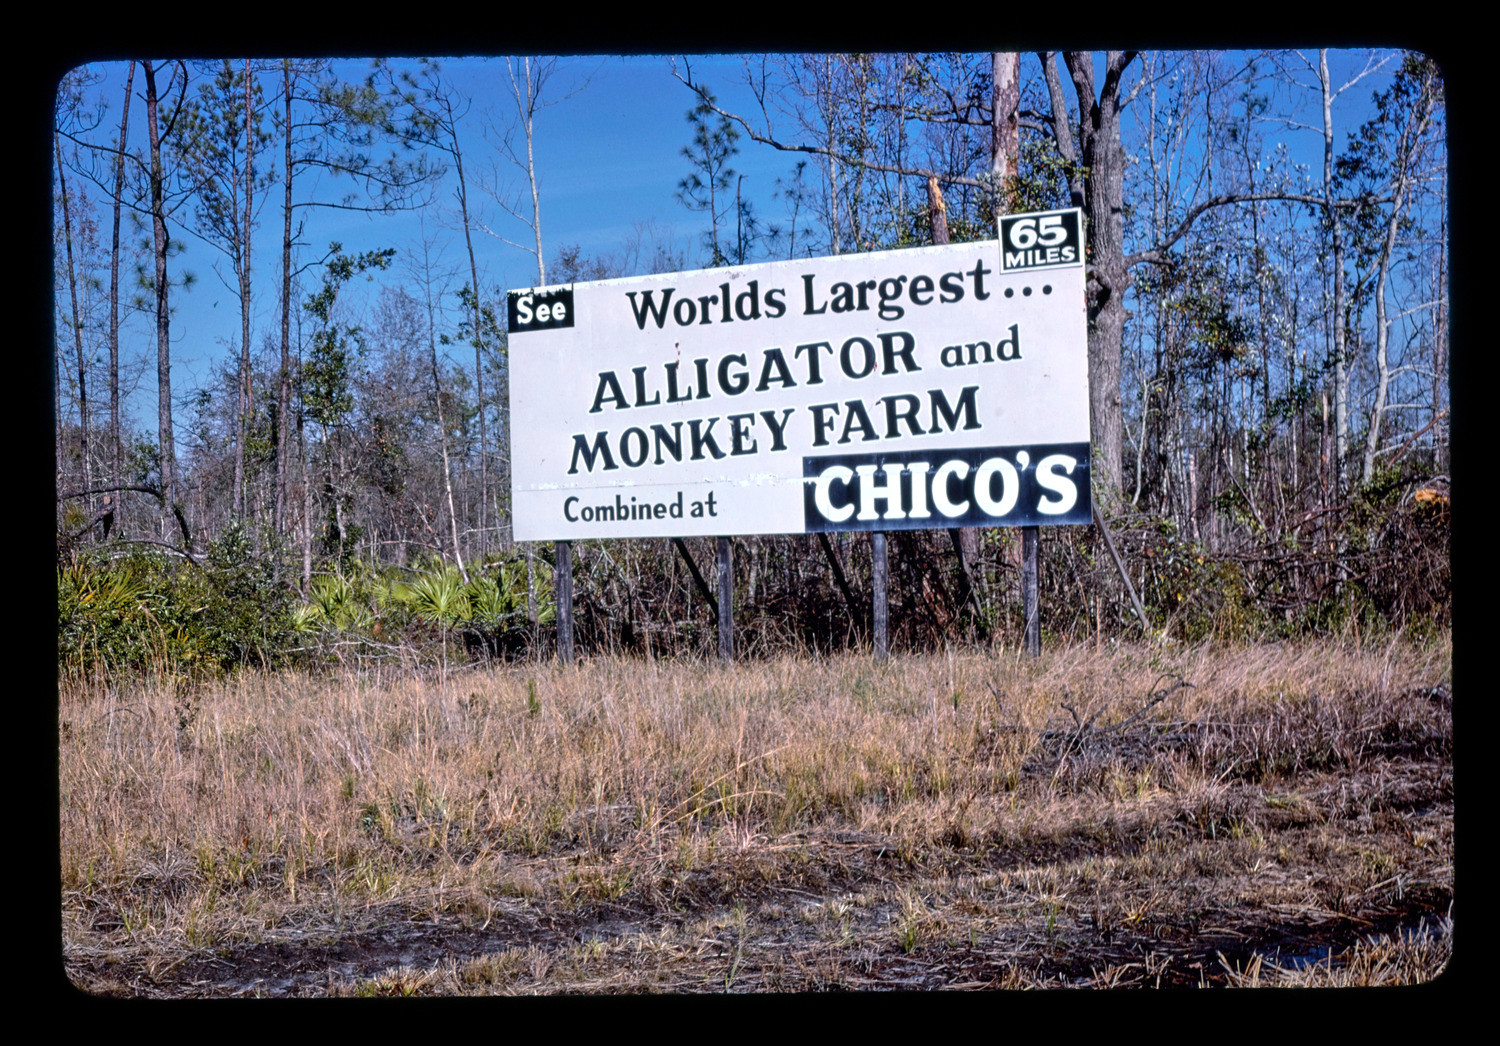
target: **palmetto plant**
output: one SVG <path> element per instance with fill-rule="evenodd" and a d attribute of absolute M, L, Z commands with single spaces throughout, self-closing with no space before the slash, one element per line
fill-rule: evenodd
<path fill-rule="evenodd" d="M 469 593 L 458 570 L 451 566 L 443 565 L 405 585 L 404 600 L 418 618 L 436 623 L 441 627 L 443 667 L 446 673 L 446 640 L 449 629 L 469 619 L 472 613 Z"/>
<path fill-rule="evenodd" d="M 526 571 L 524 561 L 518 557 L 496 561 L 481 568 L 492 573 L 482 576 L 476 575 L 467 588 L 470 601 L 473 622 L 489 629 L 499 629 L 525 614 L 526 598 Z"/>
<path fill-rule="evenodd" d="M 497 562 L 494 567 L 497 585 L 508 601 L 510 616 L 524 614 L 527 600 L 527 569 L 525 560 L 518 554 Z M 555 592 L 551 580 L 551 566 L 544 561 L 538 559 L 534 564 L 536 575 L 534 590 L 535 610 L 538 624 L 545 625 L 554 623 L 556 614 Z"/>
<path fill-rule="evenodd" d="M 309 601 L 292 610 L 291 625 L 294 631 L 305 633 L 328 631 L 359 634 L 374 639 L 383 638 L 392 626 L 399 628 L 409 622 L 413 614 L 410 598 L 410 586 L 397 581 L 397 568 L 381 568 L 356 560 L 339 573 L 320 575 L 311 582 Z"/>
<path fill-rule="evenodd" d="M 421 559 L 410 568 L 382 567 L 355 560 L 336 572 L 321 573 L 312 580 L 306 601 L 286 609 L 285 632 L 322 640 L 388 641 L 404 645 L 416 638 L 407 627 L 415 623 L 438 625 L 445 673 L 449 632 L 468 627 L 493 635 L 518 630 L 524 625 L 527 602 L 526 562 L 519 555 L 491 556 L 471 570 L 471 578 L 466 584 L 455 566 L 434 555 Z M 555 602 L 550 581 L 542 562 L 534 593 L 538 624 L 546 625 L 555 619 Z M 60 571 L 60 592 L 71 591 Z"/>
<path fill-rule="evenodd" d="M 141 626 L 155 623 L 148 602 L 151 592 L 147 580 L 131 561 L 125 561 L 117 565 L 102 569 L 81 564 L 58 567 L 59 648 L 70 668 L 79 668 L 125 641 L 155 631 Z"/>
<path fill-rule="evenodd" d="M 316 603 L 300 604 L 292 609 L 290 619 L 290 626 L 293 632 L 301 634 L 314 633 L 318 630 L 323 619 L 323 612 Z"/>
<path fill-rule="evenodd" d="M 70 598 L 62 602 L 65 610 L 69 604 L 100 614 L 127 615 L 141 611 L 141 600 L 149 590 L 142 577 L 127 563 L 118 568 L 110 570 L 88 569 L 81 565 L 72 565 L 58 568 L 59 592 Z"/>
<path fill-rule="evenodd" d="M 348 578 L 340 574 L 318 576 L 312 581 L 310 589 L 311 602 L 297 609 L 294 615 L 294 627 L 304 632 L 319 627 L 342 632 L 366 632 L 375 624 L 376 616 L 370 606 L 369 595 Z"/>
<path fill-rule="evenodd" d="M 337 575 L 324 575 L 313 579 L 310 588 L 311 604 L 318 612 L 319 617 L 329 625 L 341 629 L 348 626 L 355 598 L 352 585 L 344 577 Z"/>
<path fill-rule="evenodd" d="M 514 605 L 510 595 L 495 578 L 475 576 L 465 589 L 473 623 L 490 628 L 499 627 L 506 619 L 515 613 Z"/>

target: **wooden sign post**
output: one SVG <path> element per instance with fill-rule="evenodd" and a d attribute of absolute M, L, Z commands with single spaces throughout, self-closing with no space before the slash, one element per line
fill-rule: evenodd
<path fill-rule="evenodd" d="M 1038 560 L 1039 528 L 1034 526 L 1020 527 L 1022 539 L 1021 588 L 1023 617 L 1023 639 L 1028 654 L 1034 658 L 1040 656 L 1040 636 L 1038 580 Z"/>
<path fill-rule="evenodd" d="M 721 536 L 717 540 L 718 598 L 717 602 L 719 641 L 719 657 L 725 661 L 732 661 L 734 656 L 733 616 L 732 612 L 733 588 L 731 544 L 729 538 Z"/>
<path fill-rule="evenodd" d="M 559 660 L 566 664 L 574 660 L 574 636 L 573 591 L 571 561 L 571 542 L 558 540 L 555 544 L 556 557 L 557 643 Z"/>

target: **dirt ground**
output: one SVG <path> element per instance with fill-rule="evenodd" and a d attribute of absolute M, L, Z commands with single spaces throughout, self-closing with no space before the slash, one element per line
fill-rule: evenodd
<path fill-rule="evenodd" d="M 1220 651 L 1074 652 L 1040 664 L 929 656 L 878 669 L 867 660 L 770 662 L 752 669 L 603 662 L 574 669 L 498 668 L 437 690 L 425 680 L 247 678 L 203 689 L 64 694 L 61 718 L 64 973 L 90 995 L 154 998 L 962 990 L 1041 987 L 1126 988 L 1417 983 L 1438 977 L 1451 953 L 1454 893 L 1451 651 L 1391 643 Z"/>
<path fill-rule="evenodd" d="M 502 993 L 709 992 L 978 989 L 1040 986 L 1167 987 L 1256 983 L 1319 983 L 1319 966 L 1332 973 L 1382 934 L 1443 944 L 1452 904 L 1452 775 L 1441 762 L 1394 755 L 1351 777 L 1323 774 L 1303 781 L 1295 799 L 1253 785 L 1230 785 L 1218 798 L 1226 817 L 1204 824 L 1181 812 L 1163 819 L 1150 810 L 1119 818 L 1080 813 L 1077 824 L 1024 846 L 951 844 L 916 860 L 860 833 L 746 840 L 708 868 L 629 888 L 617 900 L 571 897 L 542 885 L 532 895 L 374 903 L 333 913 L 309 904 L 296 925 L 282 926 L 259 941 L 177 952 L 145 941 L 119 946 L 108 919 L 93 924 L 96 946 L 70 949 L 66 971 L 76 985 L 92 993 L 170 998 Z M 509 882 L 566 880 L 567 860 L 524 860 Z M 1174 882 L 1154 882 L 1153 870 L 1164 860 L 1186 873 Z"/>

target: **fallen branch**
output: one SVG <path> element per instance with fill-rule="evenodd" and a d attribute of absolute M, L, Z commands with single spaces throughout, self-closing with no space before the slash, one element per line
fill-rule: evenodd
<path fill-rule="evenodd" d="M 1138 709 L 1117 723 L 1101 727 L 1094 726 L 1111 705 L 1107 701 L 1085 719 L 1081 718 L 1076 707 L 1067 701 L 1060 702 L 1060 707 L 1072 717 L 1072 726 L 1068 728 L 1054 728 L 1043 731 L 1038 740 L 1059 765 L 1071 754 L 1130 754 L 1144 759 L 1151 749 L 1184 742 L 1187 738 L 1177 731 L 1161 732 L 1148 736 L 1129 729 L 1175 692 L 1193 685 L 1175 675 L 1165 674 L 1158 678 Z M 1162 685 L 1169 680 L 1176 680 L 1170 685 Z"/>

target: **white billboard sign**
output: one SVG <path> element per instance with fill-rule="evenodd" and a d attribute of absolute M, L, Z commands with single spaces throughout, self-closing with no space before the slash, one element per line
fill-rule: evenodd
<path fill-rule="evenodd" d="M 1089 522 L 1091 512 L 1085 298 L 1080 213 L 1077 209 L 1002 218 L 1001 240 L 668 274 L 511 292 L 508 306 L 514 538 L 518 540 L 735 535 Z"/>

